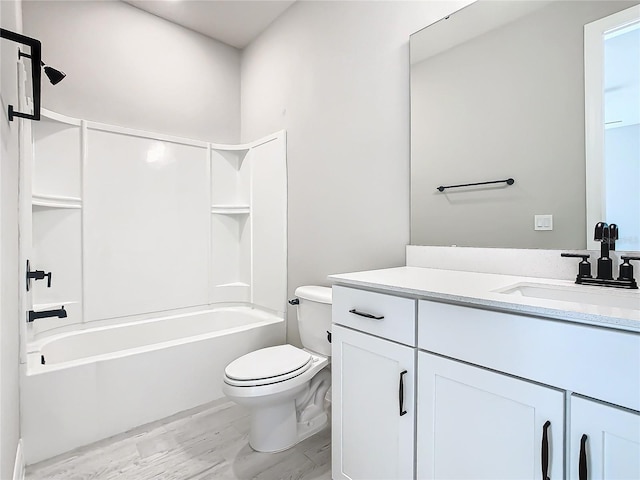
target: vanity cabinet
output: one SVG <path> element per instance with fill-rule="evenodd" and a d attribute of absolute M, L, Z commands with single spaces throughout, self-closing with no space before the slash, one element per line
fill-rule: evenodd
<path fill-rule="evenodd" d="M 517 308 L 499 311 L 462 303 L 447 303 L 413 292 L 400 296 L 402 289 L 394 287 L 391 294 L 361 289 L 359 285 L 333 286 L 333 433 L 333 479 L 367 480 L 372 479 L 530 479 L 615 480 L 640 479 L 640 333 L 518 313 Z M 398 399 L 401 377 L 407 414 L 400 415 Z"/>
<path fill-rule="evenodd" d="M 377 479 L 414 479 L 415 377 L 415 345 L 407 345 L 375 336 L 372 332 L 387 332 L 389 336 L 415 342 L 415 300 L 356 290 L 333 287 L 332 369 L 332 479 L 372 480 Z"/>
<path fill-rule="evenodd" d="M 551 478 L 563 478 L 564 395 L 562 391 L 423 352 L 418 353 L 417 442 L 417 478 L 422 479 L 539 479 L 542 472 Z"/>
<path fill-rule="evenodd" d="M 569 468 L 569 479 L 574 480 L 598 479 L 607 480 L 640 479 L 640 414 L 573 395 L 571 399 L 570 442 L 571 446 Z"/>
<path fill-rule="evenodd" d="M 418 307 L 418 346 L 419 350 L 417 408 L 417 475 L 421 479 L 464 478 L 542 478 L 542 451 L 549 451 L 547 477 L 576 480 L 615 479 L 640 479 L 640 388 L 640 336 L 635 333 L 430 301 L 420 300 Z M 588 474 L 578 475 L 582 434 L 588 437 L 584 451 Z M 551 424 L 547 430 L 548 448 L 544 448 L 544 426 L 548 420 Z M 565 462 L 563 452 L 565 441 L 571 456 Z M 461 451 L 469 461 L 455 463 Z"/>

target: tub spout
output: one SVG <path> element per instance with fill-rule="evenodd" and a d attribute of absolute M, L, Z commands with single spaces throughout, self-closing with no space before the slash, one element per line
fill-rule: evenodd
<path fill-rule="evenodd" d="M 52 317 L 65 318 L 67 317 L 67 313 L 63 305 L 60 309 L 56 309 L 36 312 L 37 311 L 30 310 L 28 313 L 28 318 L 27 322 L 30 323 L 37 319 L 42 318 Z"/>

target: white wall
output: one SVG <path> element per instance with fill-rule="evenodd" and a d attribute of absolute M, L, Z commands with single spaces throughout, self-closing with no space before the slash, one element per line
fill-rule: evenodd
<path fill-rule="evenodd" d="M 308 284 L 327 285 L 327 274 L 403 265 L 405 246 L 409 242 L 409 35 L 468 3 L 463 1 L 433 2 L 328 1 L 324 2 L 298 2 L 291 7 L 244 51 L 242 61 L 242 136 L 245 141 L 283 128 L 287 130 L 288 154 L 288 289 L 291 298 L 297 286 Z M 299 344 L 296 322 L 289 322 L 288 341 Z"/>
<path fill-rule="evenodd" d="M 409 35 L 469 1 L 375 2 L 328 1 L 296 3 L 243 52 L 241 68 L 242 79 L 240 112 L 234 117 L 232 103 L 239 103 L 240 93 L 233 94 L 241 75 L 232 68 L 240 53 L 120 2 L 48 2 L 25 2 L 25 31 L 43 40 L 43 59 L 66 72 L 68 77 L 55 88 L 44 84 L 43 106 L 76 117 L 222 142 L 233 142 L 234 119 L 242 118 L 242 141 L 254 139 L 281 129 L 288 130 L 289 234 L 288 274 L 289 296 L 301 284 L 327 284 L 326 275 L 331 273 L 404 264 L 404 247 L 409 241 Z M 209 88 L 184 88 L 188 81 L 199 80 Z M 190 105 L 189 94 L 197 91 L 202 106 Z M 219 89 L 212 80 L 220 71 L 227 73 Z M 293 321 L 289 340 L 298 343 L 297 327 Z"/>
<path fill-rule="evenodd" d="M 18 131 L 19 120 L 8 122 L 7 109 L 9 104 L 13 105 L 18 111 L 22 111 L 18 102 L 17 85 L 17 60 L 18 44 L 2 39 L 0 46 L 0 95 L 1 99 L 0 126 L 1 147 L 0 152 L 0 479 L 4 480 L 12 478 L 16 449 L 20 435 L 19 430 L 19 321 L 24 318 L 19 315 L 19 274 L 18 227 Z M 3 0 L 0 4 L 0 18 L 2 27 L 12 31 L 21 31 L 19 2 Z"/>
<path fill-rule="evenodd" d="M 236 49 L 142 11 L 126 3 L 114 1 L 29 1 L 23 4 L 25 34 L 41 39 L 43 46 L 43 60 L 66 73 L 67 77 L 58 86 L 51 86 L 43 75 L 43 107 L 74 117 L 178 136 L 222 143 L 234 143 L 239 140 L 240 76 L 240 52 Z"/>

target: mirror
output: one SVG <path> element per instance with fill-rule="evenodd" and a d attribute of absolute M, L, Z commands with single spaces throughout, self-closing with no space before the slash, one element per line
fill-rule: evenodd
<path fill-rule="evenodd" d="M 587 225 L 585 146 L 585 25 L 640 3 L 636 1 L 528 1 L 512 2 L 480 0 L 412 35 L 410 40 L 411 62 L 411 243 L 415 245 L 447 245 L 509 248 L 583 249 L 587 247 L 586 234 L 594 225 Z M 514 178 L 512 186 L 504 182 L 440 190 L 436 187 L 504 180 Z M 602 220 L 619 224 L 621 235 L 625 236 L 625 225 L 615 219 L 615 213 L 608 212 Z M 638 188 L 624 194 L 630 203 L 640 204 Z"/>

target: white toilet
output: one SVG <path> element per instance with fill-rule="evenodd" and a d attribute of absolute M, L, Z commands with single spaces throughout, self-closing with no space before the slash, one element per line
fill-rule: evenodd
<path fill-rule="evenodd" d="M 301 286 L 294 291 L 298 302 L 297 318 L 303 350 L 288 344 L 265 348 L 247 354 L 231 362 L 225 369 L 223 392 L 229 398 L 250 410 L 251 418 L 249 444 L 255 450 L 261 452 L 277 452 L 287 449 L 324 428 L 329 419 L 324 403 L 325 396 L 330 386 L 329 358 L 331 354 L 331 346 L 328 332 L 331 326 L 331 288 L 318 286 Z"/>

